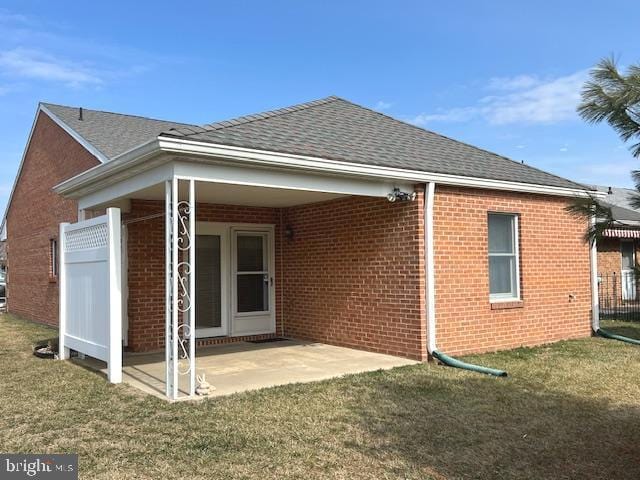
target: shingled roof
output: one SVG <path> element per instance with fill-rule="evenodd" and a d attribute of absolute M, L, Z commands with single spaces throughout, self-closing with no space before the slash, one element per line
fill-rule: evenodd
<path fill-rule="evenodd" d="M 354 163 L 445 174 L 577 189 L 588 189 L 588 187 L 479 148 L 446 137 L 333 96 L 289 107 L 202 126 L 175 123 L 139 117 L 89 110 L 83 110 L 83 120 L 78 120 L 78 108 L 44 104 L 57 116 L 108 157 L 112 158 L 159 135 L 225 145 L 309 156 Z"/>
<path fill-rule="evenodd" d="M 640 224 L 640 211 L 634 207 L 634 201 L 638 196 L 637 190 L 615 187 L 610 187 L 594 185 L 593 189 L 607 194 L 606 197 L 600 199 L 599 203 L 605 207 L 610 208 L 614 221 L 624 223 L 632 222 L 635 224 Z"/>
<path fill-rule="evenodd" d="M 82 110 L 82 119 L 80 119 L 79 108 L 45 103 L 41 104 L 110 160 L 111 159 L 156 137 L 164 131 L 174 128 L 186 127 L 185 124 L 130 115 L 85 109 Z"/>

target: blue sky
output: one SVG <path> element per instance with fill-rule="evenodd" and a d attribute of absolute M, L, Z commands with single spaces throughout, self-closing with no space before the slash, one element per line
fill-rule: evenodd
<path fill-rule="evenodd" d="M 183 7 L 179 2 L 61 2 L 0 0 L 0 212 L 4 210 L 39 100 L 201 124 L 336 94 L 396 117 L 578 181 L 625 186 L 631 184 L 629 173 L 638 163 L 609 127 L 585 125 L 574 112 L 587 70 L 603 57 L 615 54 L 623 65 L 640 61 L 636 2 L 610 0 L 606 2 L 550 1 L 523 2 L 503 1 L 412 2 L 348 1 L 190 2 Z"/>

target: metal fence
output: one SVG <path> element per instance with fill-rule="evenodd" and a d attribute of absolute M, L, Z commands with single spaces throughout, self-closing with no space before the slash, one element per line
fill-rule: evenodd
<path fill-rule="evenodd" d="M 632 321 L 640 321 L 640 278 L 637 272 L 632 271 L 619 273 L 601 274 L 598 277 L 598 282 L 600 313 L 601 318 L 606 319 L 612 319 Z"/>

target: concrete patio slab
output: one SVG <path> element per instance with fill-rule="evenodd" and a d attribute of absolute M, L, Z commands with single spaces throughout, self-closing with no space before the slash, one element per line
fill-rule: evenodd
<path fill-rule="evenodd" d="M 324 344 L 289 340 L 257 344 L 245 342 L 199 348 L 196 355 L 196 371 L 198 375 L 204 374 L 208 383 L 216 388 L 210 395 L 214 397 L 291 383 L 303 383 L 338 377 L 343 375 L 391 368 L 419 363 L 409 359 Z M 165 358 L 163 353 L 125 355 L 123 363 L 123 381 L 145 392 L 165 399 Z M 84 360 L 74 359 L 77 363 L 106 373 L 106 365 L 102 362 L 88 357 Z M 180 376 L 180 391 L 185 393 L 187 386 L 187 376 Z"/>

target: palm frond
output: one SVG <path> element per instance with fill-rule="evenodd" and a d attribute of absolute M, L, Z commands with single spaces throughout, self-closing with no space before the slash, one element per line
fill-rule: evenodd
<path fill-rule="evenodd" d="M 624 142 L 640 137 L 640 65 L 631 65 L 625 75 L 618 70 L 615 57 L 602 59 L 590 72 L 590 79 L 584 86 L 581 93 L 582 101 L 576 109 L 583 119 L 590 123 L 598 123 L 605 121 L 615 130 Z M 631 152 L 636 157 L 640 157 L 640 142 L 631 146 Z"/>
<path fill-rule="evenodd" d="M 613 215 L 610 207 L 600 204 L 594 197 L 575 198 L 572 203 L 564 208 L 572 217 L 587 221 L 589 226 L 584 235 L 583 240 L 587 243 L 591 244 L 603 238 L 604 231 L 610 228 L 614 222 Z M 595 222 L 591 221 L 595 216 Z"/>

